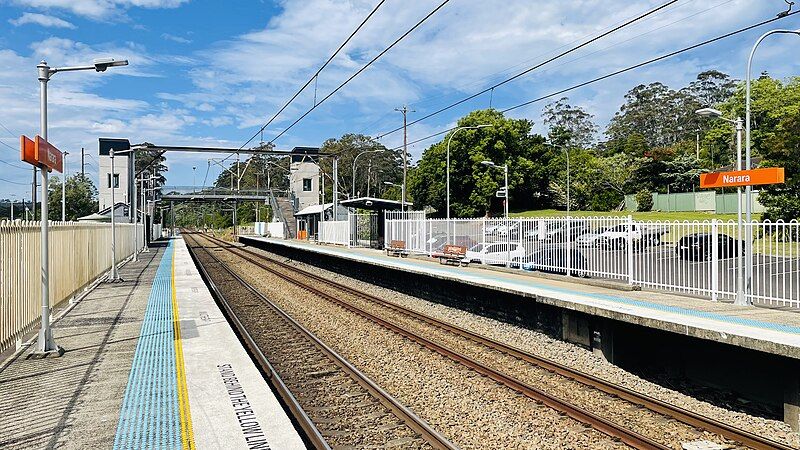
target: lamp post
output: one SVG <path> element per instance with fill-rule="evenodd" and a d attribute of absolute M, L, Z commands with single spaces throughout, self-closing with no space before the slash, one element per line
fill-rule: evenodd
<path fill-rule="evenodd" d="M 493 161 L 485 160 L 481 162 L 481 164 L 488 167 L 493 167 L 502 168 L 504 172 L 504 214 L 506 225 L 506 246 L 507 250 L 506 261 L 506 267 L 510 267 L 510 245 L 511 231 L 510 224 L 508 220 L 509 202 L 508 179 L 508 163 L 501 166 L 496 165 Z"/>
<path fill-rule="evenodd" d="M 193 185 L 192 183 L 193 194 L 196 190 L 196 166 L 194 166 L 192 167 L 193 173 Z"/>
<path fill-rule="evenodd" d="M 406 198 L 405 197 L 405 184 L 399 184 L 388 181 L 384 181 L 383 184 L 386 185 L 392 186 L 396 186 L 401 188 L 401 212 L 404 212 L 405 203 L 402 199 Z"/>
<path fill-rule="evenodd" d="M 14 217 L 14 210 L 16 194 L 11 194 L 11 201 L 10 216 L 10 220 L 13 222 L 15 218 Z"/>
<path fill-rule="evenodd" d="M 745 98 L 746 102 L 745 121 L 745 142 L 746 156 L 745 167 L 747 170 L 751 169 L 751 75 L 752 61 L 756 50 L 763 40 L 769 36 L 775 34 L 794 34 L 800 37 L 800 30 L 777 29 L 766 32 L 758 38 L 752 48 L 748 58 L 746 73 L 746 93 Z M 745 276 L 746 280 L 745 288 L 749 294 L 752 288 L 752 249 L 749 247 L 752 242 L 752 186 L 746 186 L 746 220 L 748 225 L 746 232 L 747 245 L 745 247 L 746 259 L 747 263 Z"/>
<path fill-rule="evenodd" d="M 469 129 L 476 129 L 488 127 L 493 126 L 490 124 L 481 124 L 483 125 L 471 126 L 464 126 L 456 128 L 450 135 L 448 139 L 446 150 L 446 216 L 449 224 L 450 214 L 451 214 L 450 207 L 450 146 L 452 139 L 458 131 Z"/>
<path fill-rule="evenodd" d="M 56 352 L 60 354 L 63 350 L 55 344 L 50 326 L 49 277 L 49 264 L 48 233 L 49 229 L 48 212 L 48 171 L 44 168 L 41 172 L 41 284 L 42 311 L 41 326 L 38 336 L 36 353 L 47 354 Z M 56 68 L 51 68 L 44 59 L 37 65 L 38 77 L 40 84 L 40 135 L 46 142 L 48 139 L 47 90 L 47 84 L 53 75 L 60 72 L 88 70 L 105 71 L 109 67 L 128 65 L 127 60 L 117 61 L 111 58 L 94 59 L 92 66 L 79 66 Z"/>
<path fill-rule="evenodd" d="M 354 157 L 352 168 L 352 185 L 351 198 L 356 198 L 356 163 L 359 157 L 365 154 L 370 153 L 377 153 L 387 151 L 382 149 L 380 150 L 368 150 L 361 152 Z"/>
<path fill-rule="evenodd" d="M 697 114 L 703 117 L 712 117 L 719 118 L 735 125 L 737 134 L 737 170 L 742 170 L 742 142 L 743 122 L 740 116 L 734 120 L 722 117 L 722 112 L 712 108 L 703 108 L 696 111 Z M 737 254 L 737 286 L 734 304 L 739 305 L 746 305 L 750 304 L 744 293 L 744 286 L 745 286 L 743 269 L 744 263 L 743 254 L 740 250 Z M 741 187 L 737 187 L 737 234 L 738 240 L 744 242 L 744 248 L 746 252 L 749 244 L 749 243 L 742 239 L 743 234 L 742 205 L 743 207 L 742 191 Z"/>

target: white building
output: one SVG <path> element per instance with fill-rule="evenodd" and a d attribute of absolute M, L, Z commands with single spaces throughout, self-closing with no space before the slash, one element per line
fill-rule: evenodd
<path fill-rule="evenodd" d="M 99 149 L 98 166 L 98 190 L 99 212 L 111 206 L 112 202 L 111 198 L 113 189 L 115 203 L 129 203 L 130 199 L 133 194 L 132 190 L 133 188 L 129 181 L 132 177 L 133 168 L 131 162 L 133 159 L 129 153 L 116 154 L 114 158 L 114 174 L 111 173 L 111 158 L 108 151 L 113 148 L 117 151 L 130 149 L 130 145 L 128 141 L 124 139 L 101 139 Z"/>
<path fill-rule="evenodd" d="M 320 149 L 311 147 L 294 147 L 292 151 L 290 170 L 290 189 L 293 195 L 295 203 L 294 205 L 295 211 L 303 210 L 309 206 L 320 204 L 320 171 L 317 154 Z"/>

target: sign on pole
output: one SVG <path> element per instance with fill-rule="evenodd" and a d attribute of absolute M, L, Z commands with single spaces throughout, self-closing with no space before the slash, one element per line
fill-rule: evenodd
<path fill-rule="evenodd" d="M 24 135 L 20 137 L 21 161 L 31 164 L 40 168 L 46 168 L 51 171 L 63 172 L 63 155 L 61 151 L 38 135 L 32 140 Z"/>
<path fill-rule="evenodd" d="M 784 172 L 784 168 L 761 168 L 757 169 L 700 174 L 700 188 L 734 187 L 773 184 L 783 183 L 785 179 Z"/>

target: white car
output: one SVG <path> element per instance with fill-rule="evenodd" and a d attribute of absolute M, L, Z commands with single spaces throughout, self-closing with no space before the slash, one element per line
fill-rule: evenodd
<path fill-rule="evenodd" d="M 475 245 L 466 252 L 465 259 L 470 262 L 477 262 L 485 264 L 500 265 L 504 265 L 508 262 L 512 261 L 516 258 L 523 258 L 526 254 L 525 249 L 522 245 L 513 243 L 481 243 Z"/>
<path fill-rule="evenodd" d="M 644 226 L 635 223 L 631 224 L 621 224 L 608 229 L 599 235 L 597 241 L 597 245 L 601 245 L 613 248 L 625 248 L 628 237 L 628 228 L 630 225 L 630 237 L 631 241 L 636 248 L 641 248 L 649 246 L 657 246 L 661 244 L 661 236 L 668 232 L 668 228 L 663 226 Z"/>
<path fill-rule="evenodd" d="M 576 240 L 576 244 L 581 247 L 591 247 L 596 246 L 601 235 L 608 230 L 604 228 L 601 228 L 593 232 L 586 233 L 577 237 Z"/>

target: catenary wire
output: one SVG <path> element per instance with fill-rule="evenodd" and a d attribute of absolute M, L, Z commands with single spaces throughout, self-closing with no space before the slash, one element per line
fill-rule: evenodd
<path fill-rule="evenodd" d="M 727 38 L 731 37 L 796 14 L 800 13 L 800 11 L 795 11 L 784 16 L 771 18 L 763 21 L 692 45 L 639 63 L 593 79 L 548 94 L 504 109 L 499 111 L 504 112 L 511 111 L 545 99 L 571 91 L 612 77 L 669 58 Z M 408 145 L 415 144 L 444 134 L 457 128 L 458 127 L 452 127 L 409 142 Z M 391 149 L 396 150 L 402 149 L 402 145 Z"/>
<path fill-rule="evenodd" d="M 407 127 L 446 111 L 508 83 L 521 77 L 551 62 L 561 58 L 597 41 L 638 21 L 647 17 L 672 5 L 680 0 L 671 0 L 659 6 L 643 13 L 596 36 L 566 50 L 554 56 L 532 66 L 512 76 L 490 86 L 482 90 L 457 101 L 424 116 L 407 123 Z M 381 134 L 377 138 L 381 138 L 405 129 L 401 126 Z"/>
<path fill-rule="evenodd" d="M 269 141 L 273 143 L 279 138 L 293 127 L 314 110 L 360 74 L 396 45 L 420 26 L 432 16 L 447 4 L 451 0 L 445 0 L 420 20 L 391 44 L 343 82 L 336 88 L 318 102 L 276 136 Z"/>
<path fill-rule="evenodd" d="M 385 2 L 387 0 L 381 0 L 362 21 L 356 28 L 336 50 L 316 71 L 294 95 L 267 121 L 261 128 L 240 147 L 240 149 L 244 148 L 247 145 L 269 126 L 311 83 L 313 81 L 318 77 L 321 72 L 338 54 L 351 40 L 370 19 Z"/>

